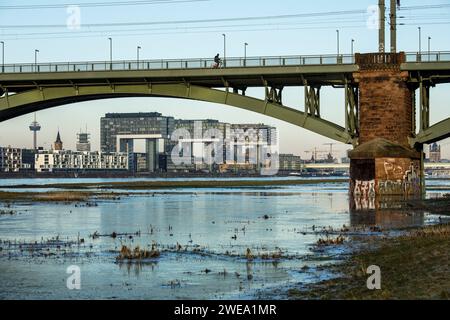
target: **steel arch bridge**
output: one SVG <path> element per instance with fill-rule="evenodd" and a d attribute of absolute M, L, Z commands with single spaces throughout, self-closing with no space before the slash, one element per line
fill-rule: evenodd
<path fill-rule="evenodd" d="M 352 76 L 360 70 L 353 56 L 341 55 L 337 56 L 302 56 L 239 58 L 226 59 L 226 68 L 215 69 L 211 67 L 213 61 L 206 59 L 143 61 L 96 62 L 4 65 L 0 70 L 0 122 L 32 112 L 76 102 L 123 97 L 163 97 L 187 99 L 222 104 L 262 114 L 303 128 L 339 142 L 356 145 L 358 136 L 358 85 Z M 413 87 L 420 82 L 421 102 L 421 113 L 424 113 L 425 123 L 429 110 L 429 101 L 426 94 L 432 84 L 450 82 L 450 53 L 439 53 L 419 58 L 415 55 L 406 55 L 409 60 L 402 64 L 402 69 L 410 73 Z M 345 88 L 345 102 L 341 105 L 345 119 L 345 128 L 321 117 L 320 91 L 323 86 Z M 411 141 L 411 145 L 421 144 L 442 139 L 450 135 L 450 118 L 432 126 L 422 123 L 420 133 Z M 303 112 L 283 104 L 283 91 L 284 87 L 304 87 L 305 97 Z M 246 96 L 247 88 L 260 88 L 264 90 L 264 99 Z"/>

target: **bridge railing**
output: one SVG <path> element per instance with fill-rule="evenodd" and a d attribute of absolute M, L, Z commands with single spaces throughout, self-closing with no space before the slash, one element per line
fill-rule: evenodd
<path fill-rule="evenodd" d="M 78 72 L 101 71 L 121 71 L 182 69 L 211 69 L 214 65 L 214 59 L 202 58 L 197 59 L 181 59 L 159 60 L 144 60 L 138 61 L 134 60 L 119 61 L 79 62 L 24 64 L 6 64 L 0 67 L 0 72 L 4 73 L 63 72 Z M 321 65 L 331 65 L 354 64 L 354 57 L 351 55 L 323 55 L 319 56 L 296 56 L 266 57 L 226 58 L 223 62 L 222 68 L 240 68 L 263 67 L 294 66 Z"/>
<path fill-rule="evenodd" d="M 446 62 L 450 61 L 450 52 L 446 51 L 441 51 L 443 52 L 424 52 L 418 53 L 420 52 L 412 53 L 406 53 L 406 62 L 414 62 L 418 63 L 423 62 L 423 63 L 430 62 Z"/>
<path fill-rule="evenodd" d="M 139 61 L 133 60 L 118 61 L 76 62 L 13 64 L 0 65 L 0 73 L 67 72 L 111 71 L 121 71 L 183 69 L 208 69 L 213 68 L 214 63 L 213 59 L 203 58 L 195 59 L 143 60 Z M 223 63 L 224 68 L 276 67 L 283 66 L 302 66 L 325 65 L 334 65 L 355 64 L 355 57 L 351 55 L 319 55 L 317 56 L 307 55 L 301 56 L 279 56 L 236 58 L 226 58 Z M 424 52 L 420 53 L 406 53 L 406 62 L 435 62 L 450 61 L 450 52 Z"/>

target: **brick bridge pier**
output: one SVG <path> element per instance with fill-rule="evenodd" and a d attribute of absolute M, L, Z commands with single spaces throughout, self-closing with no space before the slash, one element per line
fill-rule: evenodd
<path fill-rule="evenodd" d="M 359 142 L 357 147 L 349 153 L 351 161 L 350 178 L 350 192 L 353 199 L 379 198 L 377 196 L 390 196 L 417 197 L 421 196 L 424 188 L 423 161 L 423 150 L 412 149 L 408 140 L 415 136 L 415 91 L 418 87 L 409 83 L 409 73 L 400 70 L 401 63 L 405 62 L 405 53 L 396 54 L 356 54 L 356 62 L 361 69 L 353 75 L 359 88 Z"/>

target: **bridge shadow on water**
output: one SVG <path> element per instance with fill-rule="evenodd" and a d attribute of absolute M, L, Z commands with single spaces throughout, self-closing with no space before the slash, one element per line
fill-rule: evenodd
<path fill-rule="evenodd" d="M 350 222 L 352 227 L 371 226 L 376 226 L 385 229 L 397 229 L 423 226 L 425 223 L 425 210 L 414 207 L 414 201 L 421 200 L 421 198 L 407 198 L 400 196 L 384 196 L 382 197 L 350 197 L 349 206 L 350 204 Z"/>

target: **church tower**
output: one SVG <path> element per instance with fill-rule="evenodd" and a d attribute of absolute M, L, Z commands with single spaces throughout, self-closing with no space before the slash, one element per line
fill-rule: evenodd
<path fill-rule="evenodd" d="M 54 150 L 57 151 L 62 151 L 63 149 L 63 142 L 61 140 L 59 130 L 58 131 L 58 132 L 56 140 L 54 144 Z"/>

